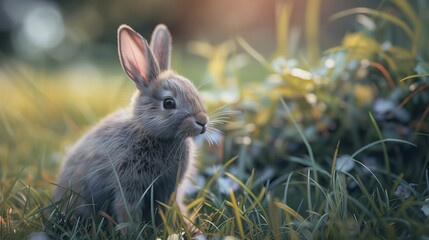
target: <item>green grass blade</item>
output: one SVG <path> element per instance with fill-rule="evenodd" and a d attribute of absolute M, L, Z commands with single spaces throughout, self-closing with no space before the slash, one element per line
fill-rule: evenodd
<path fill-rule="evenodd" d="M 237 224 L 238 229 L 241 237 L 241 239 L 245 239 L 244 229 L 243 226 L 241 216 L 241 212 L 236 199 L 234 192 L 231 189 L 229 193 L 229 194 L 231 198 L 231 201 L 235 217 Z"/>
<path fill-rule="evenodd" d="M 331 180 L 331 187 L 335 186 L 334 185 L 335 178 L 334 177 L 335 170 L 337 158 L 339 149 L 340 141 L 338 141 L 337 144 L 334 154 L 333 159 L 331 165 L 331 170 L 330 174 Z"/>
<path fill-rule="evenodd" d="M 305 20 L 306 28 L 306 34 L 307 52 L 309 59 L 310 64 L 315 64 L 319 61 L 320 57 L 319 29 L 320 15 L 320 8 L 321 0 L 313 0 L 311 1 L 307 1 L 307 5 L 305 13 L 306 21 Z"/>
<path fill-rule="evenodd" d="M 317 169 L 318 169 L 315 161 L 312 148 L 304 134 L 299 126 L 292 116 L 292 113 L 291 113 L 289 108 L 283 99 L 280 99 L 281 102 L 283 106 L 286 111 L 287 115 L 291 121 L 293 125 L 298 132 L 299 135 L 303 141 L 305 145 L 311 161 L 313 169 L 315 170 L 314 173 L 314 180 L 318 182 Z"/>
<path fill-rule="evenodd" d="M 416 40 L 415 35 L 415 34 L 405 22 L 399 18 L 394 16 L 391 14 L 377 10 L 372 9 L 363 7 L 357 7 L 359 8 L 355 8 L 349 9 L 336 13 L 330 17 L 331 21 L 351 15 L 356 14 L 366 14 L 370 15 L 374 17 L 380 18 L 384 20 L 392 23 L 402 29 L 404 32 L 415 45 Z"/>
<path fill-rule="evenodd" d="M 399 80 L 401 81 L 398 82 L 403 82 L 411 79 L 425 77 L 429 77 L 429 74 L 418 74 L 414 75 L 410 75 Z"/>
<path fill-rule="evenodd" d="M 391 172 L 390 161 L 387 151 L 387 148 L 385 142 L 381 142 L 381 144 L 383 151 L 383 155 L 385 163 L 385 168 L 387 171 L 387 172 L 389 176 Z M 380 140 L 382 140 L 384 139 L 376 121 L 372 115 L 373 114 L 369 113 L 370 118 L 373 125 Z"/>
<path fill-rule="evenodd" d="M 198 197 L 205 198 L 207 194 L 208 193 L 210 192 L 209 188 L 218 177 L 220 173 L 221 173 L 230 165 L 239 158 L 236 156 L 232 158 L 224 164 L 223 164 L 221 169 L 220 170 L 215 172 L 213 176 L 209 178 L 205 185 L 205 186 L 200 192 L 198 196 Z"/>
<path fill-rule="evenodd" d="M 418 15 L 411 5 L 410 5 L 408 1 L 402 0 L 393 0 L 392 2 L 404 13 L 411 22 L 414 27 L 415 35 L 415 41 L 413 42 L 412 49 L 412 54 L 415 55 L 417 51 L 417 40 L 419 39 L 421 32 L 421 24 L 417 16 L 419 16 Z"/>
<path fill-rule="evenodd" d="M 351 158 L 354 158 L 361 153 L 366 150 L 378 144 L 385 143 L 385 142 L 389 142 L 400 143 L 410 145 L 416 147 L 417 147 L 416 145 L 410 142 L 404 140 L 398 139 L 385 138 L 385 139 L 380 140 L 372 142 L 373 143 L 368 144 L 363 147 L 359 149 L 351 155 Z"/>
<path fill-rule="evenodd" d="M 237 41 L 242 48 L 250 55 L 256 60 L 263 66 L 267 69 L 270 70 L 272 69 L 271 64 L 258 52 L 252 47 L 250 45 L 244 38 L 238 37 L 237 36 Z"/>
<path fill-rule="evenodd" d="M 276 24 L 277 44 L 277 55 L 282 56 L 287 56 L 288 52 L 289 32 L 291 15 L 294 3 L 294 0 L 290 1 L 279 1 L 276 6 L 276 20 L 277 26 Z"/>
<path fill-rule="evenodd" d="M 243 188 L 245 192 L 249 194 L 258 205 L 262 211 L 264 216 L 267 216 L 265 209 L 262 204 L 259 197 L 256 196 L 245 184 L 232 174 L 230 173 L 225 172 L 226 177 L 227 176 L 236 182 Z"/>

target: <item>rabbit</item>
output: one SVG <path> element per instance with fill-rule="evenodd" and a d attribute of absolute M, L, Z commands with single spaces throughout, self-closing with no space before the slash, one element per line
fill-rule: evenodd
<path fill-rule="evenodd" d="M 73 191 L 70 202 L 74 203 L 73 215 L 77 217 L 88 218 L 107 205 L 108 212 L 113 215 L 117 222 L 137 221 L 151 221 L 151 206 L 158 201 L 167 203 L 175 190 L 177 190 L 176 199 L 179 209 L 185 216 L 187 215 L 183 202 L 186 185 L 195 170 L 195 148 L 192 137 L 206 133 L 208 126 L 209 118 L 204 105 L 195 86 L 187 79 L 170 70 L 171 34 L 165 25 L 159 24 L 152 34 L 150 46 L 144 38 L 127 25 L 121 25 L 118 30 L 118 49 L 120 62 L 125 73 L 134 82 L 137 89 L 132 98 L 129 107 L 120 110 L 107 117 L 82 137 L 67 153 L 57 186 L 54 192 L 53 201 L 57 202 L 64 198 L 66 192 Z M 151 202 L 151 191 L 146 191 L 153 186 L 153 202 Z"/>

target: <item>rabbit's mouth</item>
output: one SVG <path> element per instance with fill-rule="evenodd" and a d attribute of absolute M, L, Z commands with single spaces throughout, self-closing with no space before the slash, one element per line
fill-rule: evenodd
<path fill-rule="evenodd" d="M 201 112 L 197 114 L 196 114 L 194 118 L 195 118 L 195 123 L 197 126 L 197 127 L 201 128 L 201 132 L 198 134 L 204 134 L 207 130 L 207 126 L 209 119 L 207 115 L 205 113 Z"/>
<path fill-rule="evenodd" d="M 207 124 L 205 125 L 204 125 L 200 134 L 204 134 L 206 132 L 207 128 Z"/>
<path fill-rule="evenodd" d="M 188 136 L 195 136 L 206 133 L 208 129 L 208 118 L 206 114 L 204 113 L 200 113 L 193 115 L 189 116 L 183 121 L 179 130 L 178 133 L 183 133 Z"/>
<path fill-rule="evenodd" d="M 200 128 L 201 126 L 201 130 L 200 134 L 204 134 L 206 132 L 207 128 L 207 123 L 203 124 L 202 124 L 198 122 L 196 122 L 197 126 L 198 124 Z"/>

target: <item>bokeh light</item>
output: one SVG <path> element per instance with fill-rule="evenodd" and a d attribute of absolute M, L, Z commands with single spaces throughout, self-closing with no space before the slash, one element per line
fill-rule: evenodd
<path fill-rule="evenodd" d="M 2 5 L 11 25 L 11 43 L 15 52 L 20 56 L 26 59 L 35 59 L 55 48 L 63 41 L 66 31 L 63 16 L 58 6 L 52 2 L 46 1 L 33 1 L 23 0 L 21 1 L 5 0 Z"/>

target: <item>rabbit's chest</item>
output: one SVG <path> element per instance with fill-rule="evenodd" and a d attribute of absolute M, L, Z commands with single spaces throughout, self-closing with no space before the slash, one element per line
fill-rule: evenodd
<path fill-rule="evenodd" d="M 124 174 L 128 174 L 137 176 L 144 175 L 148 177 L 152 175 L 155 177 L 167 172 L 176 173 L 179 164 L 185 156 L 184 147 L 179 144 L 176 144 L 168 142 L 157 142 L 144 139 L 128 146 L 127 153 L 124 157 L 119 166 L 118 172 Z"/>

